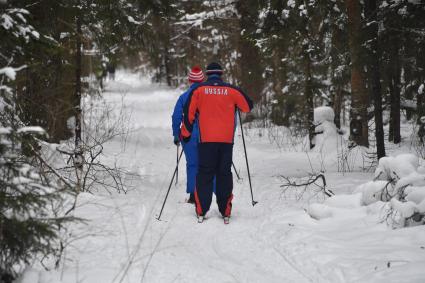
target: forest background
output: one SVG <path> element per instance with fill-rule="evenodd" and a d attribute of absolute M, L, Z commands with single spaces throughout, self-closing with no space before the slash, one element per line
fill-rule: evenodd
<path fill-rule="evenodd" d="M 386 155 L 385 144 L 401 142 L 401 120 L 413 124 L 412 140 L 420 156 L 424 158 L 423 141 L 425 133 L 425 3 L 421 0 L 348 0 L 344 1 L 294 0 L 283 1 L 223 0 L 198 1 L 144 0 L 65 0 L 17 1 L 0 0 L 0 121 L 2 177 L 0 235 L 1 244 L 0 271 L 4 276 L 13 276 L 13 265 L 29 258 L 36 252 L 53 252 L 45 239 L 55 240 L 63 222 L 77 220 L 59 212 L 47 222 L 31 218 L 9 219 L 8 210 L 30 215 L 49 201 L 84 190 L 81 180 L 84 154 L 95 147 L 87 147 L 81 137 L 83 96 L 101 94 L 104 80 L 119 67 L 146 73 L 156 82 L 175 87 L 186 85 L 188 72 L 193 65 L 205 66 L 212 61 L 222 63 L 226 80 L 244 89 L 255 100 L 255 111 L 244 118 L 246 122 L 254 121 L 260 127 L 286 126 L 293 136 L 309 137 L 309 148 L 315 148 L 316 125 L 314 121 L 314 108 L 329 105 L 335 112 L 335 123 L 341 134 L 349 131 L 348 149 L 358 146 L 368 147 L 373 164 Z M 61 181 L 57 182 L 40 172 L 39 168 L 52 169 L 38 153 L 41 142 L 57 143 L 71 139 L 74 145 L 66 149 L 76 173 L 72 183 L 54 170 L 43 170 Z M 19 197 L 9 197 L 9 188 L 18 188 L 22 183 L 14 178 L 24 172 L 33 183 L 24 180 L 23 187 L 42 188 L 43 193 L 19 189 Z M 24 235 L 17 243 L 11 236 L 18 231 Z"/>

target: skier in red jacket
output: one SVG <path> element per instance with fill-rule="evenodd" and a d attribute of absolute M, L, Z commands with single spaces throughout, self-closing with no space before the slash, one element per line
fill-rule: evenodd
<path fill-rule="evenodd" d="M 198 85 L 198 87 L 192 90 L 186 103 L 184 109 L 184 122 L 181 129 L 181 134 L 184 139 L 189 139 L 193 128 L 194 121 L 198 118 L 200 143 L 198 148 L 199 156 L 199 166 L 196 181 L 195 197 L 196 211 L 198 218 L 198 222 L 202 222 L 211 205 L 213 190 L 213 183 L 214 175 L 216 178 L 216 197 L 218 208 L 224 219 L 225 223 L 228 223 L 232 208 L 233 188 L 233 183 L 231 170 L 232 160 L 232 155 L 235 127 L 235 115 L 237 108 L 244 112 L 250 112 L 253 107 L 251 99 L 239 88 L 224 82 L 221 77 L 223 70 L 221 66 L 217 63 L 212 63 L 207 66 L 206 73 L 208 77 L 207 81 Z"/>

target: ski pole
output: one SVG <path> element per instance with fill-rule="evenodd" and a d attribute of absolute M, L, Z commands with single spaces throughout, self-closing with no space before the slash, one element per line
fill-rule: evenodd
<path fill-rule="evenodd" d="M 159 221 L 161 216 L 166 202 L 172 185 L 175 177 L 178 170 L 178 166 L 181 159 L 183 152 L 183 148 L 180 154 L 180 155 L 177 160 L 177 164 L 172 177 L 170 184 L 168 189 L 163 203 L 162 206 L 160 213 L 157 219 Z"/>
<path fill-rule="evenodd" d="M 176 164 L 180 163 L 179 162 L 179 143 L 176 148 L 177 148 L 176 154 L 177 152 L 176 159 Z M 176 179 L 175 186 L 179 185 L 178 184 L 178 166 L 175 168 L 177 169 L 176 174 Z"/>
<path fill-rule="evenodd" d="M 232 165 L 238 179 L 238 180 L 242 180 L 241 179 L 235 166 L 232 160 Z"/>
<path fill-rule="evenodd" d="M 251 194 L 252 200 L 252 205 L 254 206 L 259 202 L 255 201 L 254 202 L 252 186 L 251 181 L 251 179 L 249 167 L 247 153 L 245 142 L 243 129 L 241 116 L 240 113 L 239 109 L 237 109 L 240 123 L 241 132 L 243 143 L 245 155 L 247 169 L 249 182 Z"/>

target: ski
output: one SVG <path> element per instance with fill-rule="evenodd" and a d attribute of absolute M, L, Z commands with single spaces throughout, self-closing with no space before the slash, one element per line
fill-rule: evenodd
<path fill-rule="evenodd" d="M 223 217 L 224 223 L 225 224 L 229 224 L 230 222 L 230 217 L 229 217 L 225 216 L 227 217 Z"/>
<path fill-rule="evenodd" d="M 204 221 L 205 217 L 203 216 L 198 216 L 198 223 L 202 223 Z"/>

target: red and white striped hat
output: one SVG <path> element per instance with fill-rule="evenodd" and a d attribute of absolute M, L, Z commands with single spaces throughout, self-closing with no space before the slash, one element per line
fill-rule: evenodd
<path fill-rule="evenodd" d="M 191 71 L 190 71 L 188 79 L 189 79 L 189 82 L 202 82 L 204 79 L 204 75 L 201 68 L 199 66 L 196 66 L 192 67 Z"/>

